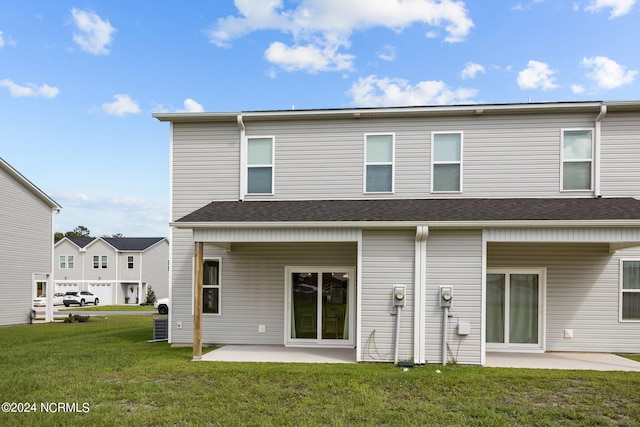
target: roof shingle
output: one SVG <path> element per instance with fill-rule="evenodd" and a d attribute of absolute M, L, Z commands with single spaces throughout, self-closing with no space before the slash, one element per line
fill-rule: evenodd
<path fill-rule="evenodd" d="M 319 200 L 297 201 L 223 201 L 213 202 L 179 219 L 177 223 L 204 222 L 294 222 L 391 221 L 469 221 L 568 220 L 640 220 L 640 201 L 633 198 L 529 198 L 492 199 L 468 198 L 466 199 L 391 199 L 369 200 Z"/>

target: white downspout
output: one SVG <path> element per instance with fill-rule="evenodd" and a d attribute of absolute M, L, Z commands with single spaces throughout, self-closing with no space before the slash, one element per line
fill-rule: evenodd
<path fill-rule="evenodd" d="M 240 130 L 240 168 L 239 175 L 240 179 L 239 198 L 240 201 L 244 201 L 247 185 L 246 154 L 247 149 L 246 138 L 246 130 L 245 126 L 243 122 L 242 114 L 237 114 L 237 123 Z"/>
<path fill-rule="evenodd" d="M 604 104 L 602 104 L 598 115 L 595 120 L 594 152 L 594 198 L 601 198 L 602 196 L 601 192 L 600 173 L 601 168 L 600 161 L 601 135 L 601 123 L 605 116 L 607 112 L 607 106 Z"/>
<path fill-rule="evenodd" d="M 426 363 L 426 330 L 425 332 L 426 313 L 426 242 L 429 232 L 428 226 L 417 226 L 416 231 L 415 243 L 414 282 L 414 363 L 422 365 Z"/>

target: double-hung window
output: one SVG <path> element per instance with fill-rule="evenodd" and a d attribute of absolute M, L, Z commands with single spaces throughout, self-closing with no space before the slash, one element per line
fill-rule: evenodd
<path fill-rule="evenodd" d="M 622 321 L 640 321 L 640 260 L 622 260 L 621 263 L 621 311 L 620 315 Z"/>
<path fill-rule="evenodd" d="M 129 269 L 133 269 L 134 267 L 134 257 L 132 256 L 128 256 L 127 259 L 127 268 Z"/>
<path fill-rule="evenodd" d="M 203 265 L 203 279 L 202 312 L 206 314 L 220 314 L 220 260 L 214 259 L 205 259 Z"/>
<path fill-rule="evenodd" d="M 431 188 L 431 192 L 462 192 L 462 154 L 463 136 L 462 132 L 434 132 L 432 135 L 432 155 Z"/>
<path fill-rule="evenodd" d="M 247 194 L 273 194 L 273 180 L 274 170 L 273 166 L 274 146 L 274 137 L 251 137 L 247 139 Z"/>
<path fill-rule="evenodd" d="M 108 268 L 108 256 L 93 256 L 93 268 L 96 269 L 101 268 L 105 269 Z"/>
<path fill-rule="evenodd" d="M 365 136 L 365 193 L 386 192 L 393 192 L 394 170 L 394 134 L 369 134 Z"/>
<path fill-rule="evenodd" d="M 74 267 L 74 256 L 65 256 L 63 255 L 59 257 L 59 268 L 62 269 L 73 269 Z"/>
<path fill-rule="evenodd" d="M 593 132 L 589 129 L 569 129 L 562 131 L 561 170 L 561 190 L 567 191 L 592 190 L 593 151 Z"/>

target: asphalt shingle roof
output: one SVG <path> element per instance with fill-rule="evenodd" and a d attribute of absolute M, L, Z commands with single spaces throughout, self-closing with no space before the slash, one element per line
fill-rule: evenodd
<path fill-rule="evenodd" d="M 158 237 L 148 238 L 144 237 L 118 238 L 110 238 L 102 237 L 101 239 L 105 241 L 118 250 L 125 251 L 141 251 L 145 250 L 151 246 L 164 239 L 163 237 Z M 67 238 L 79 247 L 83 248 L 95 240 L 97 238 L 91 237 L 84 237 L 80 238 Z"/>
<path fill-rule="evenodd" d="M 272 222 L 381 221 L 501 221 L 534 220 L 640 220 L 640 200 L 632 198 L 531 198 L 488 199 L 395 199 L 373 200 L 320 200 L 298 201 L 225 201 L 213 202 L 179 219 L 177 223 L 202 222 Z"/>

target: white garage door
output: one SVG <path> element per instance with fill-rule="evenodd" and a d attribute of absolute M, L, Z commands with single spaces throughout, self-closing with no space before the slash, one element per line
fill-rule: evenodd
<path fill-rule="evenodd" d="M 112 304 L 112 283 L 95 283 L 88 285 L 88 291 L 94 294 L 99 300 L 99 305 L 108 305 Z"/>
<path fill-rule="evenodd" d="M 67 293 L 65 292 L 72 291 L 76 291 L 80 290 L 79 287 L 78 283 L 57 283 L 55 286 L 56 292 Z"/>

